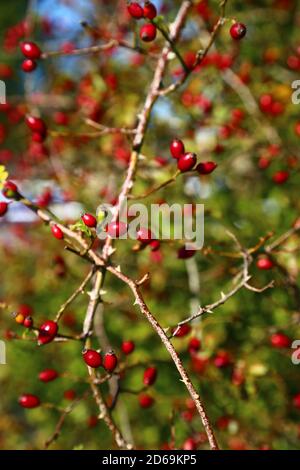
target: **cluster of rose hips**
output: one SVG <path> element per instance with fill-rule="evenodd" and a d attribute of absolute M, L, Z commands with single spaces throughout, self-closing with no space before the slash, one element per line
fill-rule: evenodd
<path fill-rule="evenodd" d="M 97 221 L 96 217 L 89 213 L 84 213 L 81 217 L 81 219 L 87 228 L 96 228 L 97 224 Z M 59 226 L 58 224 L 52 224 L 51 227 L 51 231 L 53 235 L 56 239 L 61 240 L 64 238 L 64 234 L 62 230 Z"/>
<path fill-rule="evenodd" d="M 111 351 L 107 353 L 102 357 L 101 353 L 95 350 L 91 349 L 84 349 L 82 353 L 83 359 L 86 364 L 90 367 L 95 369 L 102 366 L 107 372 L 112 373 L 115 369 L 118 363 L 118 359 L 114 352 Z"/>
<path fill-rule="evenodd" d="M 157 33 L 157 29 L 155 25 L 151 22 L 157 15 L 157 11 L 155 6 L 151 1 L 146 1 L 143 7 L 137 2 L 130 2 L 128 6 L 128 11 L 131 17 L 137 20 L 144 19 L 150 20 L 151 21 L 141 26 L 140 31 L 140 38 L 145 42 L 149 42 L 153 41 L 156 37 Z"/>
<path fill-rule="evenodd" d="M 32 133 L 32 139 L 34 142 L 41 143 L 46 139 L 47 135 L 47 127 L 45 122 L 42 118 L 33 116 L 27 116 L 25 119 L 26 124 L 29 129 Z"/>
<path fill-rule="evenodd" d="M 22 64 L 22 70 L 27 73 L 31 72 L 35 70 L 37 66 L 37 62 L 41 57 L 42 52 L 41 51 L 39 47 L 35 43 L 30 41 L 26 41 L 26 42 L 21 43 L 20 48 L 23 55 L 24 55 L 25 59 Z"/>
<path fill-rule="evenodd" d="M 181 140 L 177 139 L 173 139 L 170 145 L 170 151 L 173 158 L 177 160 L 177 167 L 180 172 L 185 172 L 193 170 L 197 162 L 197 157 L 195 153 L 190 152 L 186 152 L 184 144 Z M 211 161 L 200 163 L 196 166 L 195 170 L 201 175 L 207 175 L 211 173 L 216 169 L 217 165 L 216 163 Z"/>

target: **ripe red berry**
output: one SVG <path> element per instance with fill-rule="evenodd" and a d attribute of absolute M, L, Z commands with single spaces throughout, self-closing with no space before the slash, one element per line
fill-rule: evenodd
<path fill-rule="evenodd" d="M 135 345 L 133 341 L 127 340 L 129 341 L 123 341 L 121 348 L 124 354 L 127 355 L 131 354 L 134 350 L 135 349 Z"/>
<path fill-rule="evenodd" d="M 300 409 L 300 393 L 298 393 L 298 394 L 294 396 L 293 401 L 294 408 L 295 407 L 297 407 L 295 408 Z"/>
<path fill-rule="evenodd" d="M 184 246 L 178 250 L 177 255 L 178 259 L 187 259 L 192 258 L 195 254 L 196 252 L 197 251 L 188 249 Z"/>
<path fill-rule="evenodd" d="M 28 328 L 32 328 L 33 324 L 33 320 L 31 316 L 27 316 L 27 318 L 26 316 L 23 323 L 24 327 Z"/>
<path fill-rule="evenodd" d="M 197 159 L 196 154 L 189 152 L 188 153 L 184 153 L 186 154 L 178 159 L 177 165 L 178 169 L 182 172 L 186 172 L 192 170 L 196 163 Z"/>
<path fill-rule="evenodd" d="M 64 238 L 64 235 L 62 231 L 58 226 L 58 225 L 55 224 L 51 226 L 51 230 L 53 235 L 54 235 L 54 237 L 60 240 Z"/>
<path fill-rule="evenodd" d="M 87 422 L 87 426 L 90 428 L 94 428 L 98 423 L 98 417 L 95 415 L 91 415 L 90 417 L 89 415 Z"/>
<path fill-rule="evenodd" d="M 273 268 L 274 267 L 274 263 L 273 262 L 270 258 L 266 257 L 263 257 L 259 259 L 256 264 L 259 269 L 262 270 L 269 270 Z"/>
<path fill-rule="evenodd" d="M 288 171 L 279 171 L 275 173 L 272 178 L 274 183 L 279 184 L 283 184 L 288 180 L 290 175 Z"/>
<path fill-rule="evenodd" d="M 92 214 L 86 213 L 84 214 L 83 214 L 81 218 L 84 223 L 87 227 L 93 228 L 97 226 L 97 220 Z"/>
<path fill-rule="evenodd" d="M 20 313 L 26 317 L 32 315 L 33 313 L 33 309 L 30 305 L 26 304 L 20 304 L 18 307 L 18 313 Z"/>
<path fill-rule="evenodd" d="M 231 363 L 231 359 L 230 354 L 226 351 L 221 351 L 216 354 L 216 355 L 213 362 L 214 362 L 214 365 L 218 368 L 223 368 L 229 366 Z"/>
<path fill-rule="evenodd" d="M 296 123 L 295 126 L 295 134 L 298 136 L 300 136 L 300 121 Z"/>
<path fill-rule="evenodd" d="M 242 23 L 237 22 L 233 24 L 230 30 L 231 37 L 235 40 L 240 40 L 246 35 L 247 31 L 247 30 L 246 26 Z"/>
<path fill-rule="evenodd" d="M 198 338 L 194 337 L 190 339 L 188 345 L 188 350 L 190 354 L 194 354 L 194 353 L 198 352 L 201 346 L 201 342 Z"/>
<path fill-rule="evenodd" d="M 27 59 L 22 62 L 22 69 L 25 73 L 29 73 L 33 71 L 37 68 L 37 64 L 34 60 L 28 59 Z"/>
<path fill-rule="evenodd" d="M 149 367 L 144 371 L 143 380 L 144 385 L 149 386 L 153 385 L 155 383 L 157 376 L 157 368 L 155 367 Z"/>
<path fill-rule="evenodd" d="M 155 25 L 151 23 L 147 23 L 142 26 L 140 30 L 140 38 L 145 42 L 149 42 L 153 41 L 156 37 L 157 33 L 157 29 Z"/>
<path fill-rule="evenodd" d="M 108 234 L 111 238 L 118 238 L 126 234 L 127 232 L 127 224 L 123 223 L 125 222 L 115 221 L 117 222 L 112 222 L 107 226 L 106 230 Z"/>
<path fill-rule="evenodd" d="M 190 333 L 191 329 L 190 325 L 186 324 L 182 325 L 180 327 L 175 329 L 174 332 L 177 332 L 174 335 L 175 337 L 180 338 L 187 336 Z"/>
<path fill-rule="evenodd" d="M 210 174 L 217 168 L 217 164 L 216 163 L 212 161 L 207 161 L 209 162 L 204 162 L 197 165 L 196 170 L 200 175 L 206 175 Z"/>
<path fill-rule="evenodd" d="M 132 2 L 127 6 L 128 11 L 132 18 L 136 19 L 140 19 L 143 18 L 144 14 L 143 8 L 136 2 Z"/>
<path fill-rule="evenodd" d="M 48 320 L 42 324 L 39 330 L 38 340 L 38 344 L 41 345 L 46 344 L 52 341 L 56 335 L 58 331 L 58 327 L 57 323 L 51 320 Z"/>
<path fill-rule="evenodd" d="M 8 204 L 5 202 L 0 202 L 0 217 L 4 216 L 7 212 L 8 208 Z"/>
<path fill-rule="evenodd" d="M 47 131 L 47 127 L 44 120 L 41 118 L 33 116 L 26 116 L 25 120 L 26 124 L 31 131 L 41 134 L 45 134 Z"/>
<path fill-rule="evenodd" d="M 159 240 L 154 240 L 150 242 L 151 251 L 153 252 L 157 252 L 160 248 L 160 244 L 161 245 Z"/>
<path fill-rule="evenodd" d="M 141 227 L 137 232 L 137 240 L 144 244 L 149 244 L 155 237 L 151 230 L 147 228 Z"/>
<path fill-rule="evenodd" d="M 34 60 L 38 60 L 39 59 L 41 55 L 41 51 L 40 48 L 33 42 L 27 41 L 22 43 L 21 44 L 20 46 L 22 54 L 26 57 L 26 58 Z"/>
<path fill-rule="evenodd" d="M 185 149 L 184 144 L 181 140 L 177 139 L 173 139 L 170 145 L 170 151 L 173 158 L 178 159 L 185 155 Z"/>
<path fill-rule="evenodd" d="M 40 400 L 38 397 L 38 396 L 31 394 L 24 394 L 20 396 L 18 401 L 21 407 L 22 406 L 24 408 L 34 408 L 39 406 L 40 404 Z"/>
<path fill-rule="evenodd" d="M 70 390 L 66 390 L 63 395 L 66 400 L 73 401 L 76 397 L 76 392 L 72 389 L 68 389 Z"/>
<path fill-rule="evenodd" d="M 39 373 L 39 380 L 46 383 L 55 380 L 58 376 L 58 374 L 56 370 L 52 369 L 45 369 Z"/>
<path fill-rule="evenodd" d="M 149 396 L 151 395 L 146 394 L 142 393 L 144 394 L 140 394 L 138 400 L 139 398 L 139 403 L 142 408 L 149 408 L 153 405 L 154 401 L 153 397 Z"/>
<path fill-rule="evenodd" d="M 86 364 L 91 367 L 93 368 L 97 368 L 101 366 L 102 364 L 102 357 L 100 353 L 96 351 L 91 349 L 88 349 L 83 351 L 83 358 Z"/>
<path fill-rule="evenodd" d="M 103 363 L 104 368 L 109 372 L 111 372 L 116 368 L 118 361 L 117 357 L 116 356 L 113 352 L 108 352 L 110 353 L 105 354 L 104 358 Z"/>
<path fill-rule="evenodd" d="M 291 344 L 291 340 L 288 336 L 283 333 L 274 333 L 270 338 L 271 345 L 275 348 L 281 349 L 282 348 L 289 348 Z"/>
<path fill-rule="evenodd" d="M 182 449 L 188 451 L 192 451 L 197 449 L 197 445 L 196 441 L 192 438 L 187 438 L 183 444 L 183 445 Z"/>
<path fill-rule="evenodd" d="M 152 20 L 153 19 L 157 16 L 157 11 L 155 5 L 149 1 L 146 1 L 143 12 L 145 18 Z"/>
<path fill-rule="evenodd" d="M 18 195 L 18 189 L 16 185 L 16 184 L 11 181 L 6 181 L 4 184 L 4 186 L 2 192 L 5 197 L 9 199 L 13 199 L 17 197 Z"/>

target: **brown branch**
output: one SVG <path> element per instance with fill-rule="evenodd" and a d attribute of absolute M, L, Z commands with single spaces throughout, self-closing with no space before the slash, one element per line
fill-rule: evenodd
<path fill-rule="evenodd" d="M 93 267 L 89 272 L 85 278 L 80 285 L 72 294 L 61 306 L 55 318 L 55 322 L 58 322 L 65 311 L 74 300 L 81 294 L 85 293 L 85 290 L 84 290 L 86 286 L 93 276 L 95 271 Z"/>
<path fill-rule="evenodd" d="M 116 425 L 103 398 L 99 388 L 95 383 L 96 377 L 95 371 L 88 367 L 89 374 L 90 378 L 90 385 L 96 402 L 99 409 L 99 416 L 98 418 L 103 420 L 112 434 L 117 445 L 121 449 L 129 450 L 133 448 L 133 446 L 125 440 L 120 431 Z"/>
<path fill-rule="evenodd" d="M 131 290 L 135 298 L 135 303 L 139 308 L 141 312 L 151 325 L 154 330 L 160 338 L 166 349 L 170 355 L 181 377 L 181 381 L 184 383 L 194 402 L 200 416 L 209 441 L 210 446 L 212 450 L 218 450 L 219 448 L 210 422 L 203 404 L 198 393 L 194 387 L 174 347 L 161 326 L 149 310 L 144 300 L 139 287 L 136 283 L 120 271 L 112 266 L 108 266 L 107 270 L 113 274 L 126 284 Z"/>
<path fill-rule="evenodd" d="M 88 396 L 88 392 L 85 392 L 82 396 L 77 398 L 64 410 L 63 411 L 58 421 L 54 431 L 52 435 L 48 438 L 44 445 L 45 449 L 49 448 L 50 445 L 55 441 L 56 441 L 60 434 L 65 421 L 67 417 L 73 410 L 79 402 L 86 398 Z"/>

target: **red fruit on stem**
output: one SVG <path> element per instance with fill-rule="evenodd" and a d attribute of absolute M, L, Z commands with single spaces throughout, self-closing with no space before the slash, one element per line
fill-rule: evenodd
<path fill-rule="evenodd" d="M 141 227 L 137 232 L 137 240 L 144 244 L 149 244 L 155 237 L 151 230 L 147 228 Z"/>
<path fill-rule="evenodd" d="M 154 252 L 158 251 L 160 249 L 160 245 L 161 245 L 159 240 L 154 240 L 150 242 L 151 251 Z"/>
<path fill-rule="evenodd" d="M 40 405 L 40 400 L 38 397 L 38 396 L 31 394 L 24 394 L 20 396 L 18 401 L 20 406 L 24 407 L 22 408 L 29 408 L 27 409 L 39 407 L 38 406 Z"/>
<path fill-rule="evenodd" d="M 196 170 L 200 175 L 206 175 L 210 174 L 217 168 L 217 164 L 216 163 L 212 161 L 207 161 L 209 162 L 204 162 L 197 165 Z"/>
<path fill-rule="evenodd" d="M 83 351 L 83 358 L 86 364 L 91 367 L 93 368 L 97 368 L 101 366 L 102 364 L 102 357 L 100 353 L 96 351 L 91 349 L 88 349 Z"/>
<path fill-rule="evenodd" d="M 26 58 L 34 60 L 38 60 L 41 56 L 41 52 L 40 48 L 33 42 L 27 41 L 22 43 L 21 42 L 20 48 L 22 53 Z"/>
<path fill-rule="evenodd" d="M 269 270 L 273 268 L 274 267 L 274 263 L 273 262 L 270 258 L 266 257 L 263 257 L 259 259 L 256 264 L 259 269 L 262 270 Z"/>
<path fill-rule="evenodd" d="M 16 184 L 11 181 L 6 181 L 2 190 L 3 195 L 7 198 L 10 199 L 14 199 L 18 194 L 18 189 L 16 185 Z"/>
<path fill-rule="evenodd" d="M 146 1 L 143 12 L 145 18 L 152 20 L 153 19 L 157 16 L 157 11 L 155 5 L 149 1 Z"/>
<path fill-rule="evenodd" d="M 94 428 L 98 423 L 98 417 L 96 415 L 92 415 L 88 417 L 87 424 L 89 428 Z"/>
<path fill-rule="evenodd" d="M 113 352 L 108 352 L 110 353 L 105 354 L 104 358 L 103 363 L 104 368 L 108 371 L 111 372 L 116 368 L 118 361 L 117 357 L 116 356 Z"/>
<path fill-rule="evenodd" d="M 28 59 L 27 59 L 22 62 L 22 69 L 25 73 L 29 73 L 33 71 L 37 68 L 37 64 L 34 60 Z"/>
<path fill-rule="evenodd" d="M 51 230 L 54 237 L 60 240 L 64 238 L 64 235 L 62 231 L 58 226 L 58 225 L 55 224 L 51 226 Z"/>
<path fill-rule="evenodd" d="M 66 400 L 73 401 L 76 397 L 76 392 L 72 389 L 68 389 L 70 390 L 66 390 L 63 395 Z"/>
<path fill-rule="evenodd" d="M 33 116 L 26 116 L 25 120 L 26 124 L 31 131 L 44 135 L 47 131 L 47 127 L 44 120 L 41 118 Z"/>
<path fill-rule="evenodd" d="M 182 449 L 188 451 L 196 450 L 197 448 L 197 444 L 193 438 L 189 438 L 184 441 Z"/>
<path fill-rule="evenodd" d="M 288 336 L 283 333 L 275 333 L 271 335 L 270 340 L 271 345 L 275 348 L 281 349 L 285 348 L 289 348 L 291 344 L 291 340 Z"/>
<path fill-rule="evenodd" d="M 140 30 L 140 38 L 145 42 L 149 42 L 153 41 L 156 37 L 157 33 L 157 29 L 155 25 L 151 23 L 147 23 L 142 26 Z"/>
<path fill-rule="evenodd" d="M 8 208 L 8 204 L 5 202 L 0 202 L 0 217 L 4 216 L 7 212 Z"/>
<path fill-rule="evenodd" d="M 27 316 L 27 318 L 26 316 L 23 323 L 24 327 L 28 328 L 32 328 L 33 324 L 33 320 L 31 316 Z"/>
<path fill-rule="evenodd" d="M 48 320 L 42 324 L 39 330 L 38 340 L 38 344 L 41 345 L 46 344 L 52 341 L 56 335 L 58 331 L 58 327 L 57 323 L 51 320 Z"/>
<path fill-rule="evenodd" d="M 144 14 L 144 11 L 140 4 L 136 2 L 131 2 L 128 6 L 127 8 L 129 13 L 131 17 L 135 19 L 139 19 L 143 18 Z"/>
<path fill-rule="evenodd" d="M 52 369 L 45 369 L 39 373 L 39 380 L 46 383 L 55 380 L 58 376 L 58 374 L 56 370 Z"/>
<path fill-rule="evenodd" d="M 135 349 L 135 345 L 133 341 L 127 340 L 129 341 L 123 341 L 121 348 L 123 353 L 126 355 L 127 355 L 131 354 L 134 350 Z"/>
<path fill-rule="evenodd" d="M 141 407 L 146 409 L 151 407 L 153 405 L 154 401 L 153 397 L 149 396 L 151 395 L 146 394 L 142 393 L 144 394 L 140 394 L 138 400 L 139 398 L 139 403 Z"/>
<path fill-rule="evenodd" d="M 201 341 L 197 338 L 194 337 L 190 339 L 188 345 L 188 350 L 190 354 L 194 354 L 200 350 L 201 346 Z"/>
<path fill-rule="evenodd" d="M 247 29 L 246 27 L 243 23 L 235 22 L 230 29 L 230 33 L 231 37 L 235 40 L 240 40 L 246 35 L 247 31 Z"/>
<path fill-rule="evenodd" d="M 295 407 L 297 407 L 295 408 L 300 409 L 300 393 L 298 393 L 298 394 L 294 396 L 293 401 L 294 408 Z"/>
<path fill-rule="evenodd" d="M 127 224 L 123 223 L 125 222 L 115 221 L 117 222 L 113 222 L 109 223 L 106 229 L 106 230 L 108 234 L 111 238 L 118 238 L 126 234 L 127 232 Z"/>
<path fill-rule="evenodd" d="M 184 155 L 185 156 L 180 157 L 177 163 L 178 170 L 179 170 L 182 172 L 186 172 L 192 170 L 196 163 L 197 159 L 196 154 L 189 152 Z"/>
<path fill-rule="evenodd" d="M 184 144 L 181 140 L 177 139 L 173 139 L 170 145 L 170 150 L 172 157 L 176 159 L 180 159 L 185 153 L 185 149 Z"/>
<path fill-rule="evenodd" d="M 93 228 L 97 226 L 97 220 L 93 215 L 89 213 L 84 213 L 81 218 L 84 223 L 87 227 Z"/>
<path fill-rule="evenodd" d="M 186 324 L 184 324 L 174 330 L 174 332 L 177 332 L 174 335 L 175 337 L 180 338 L 187 336 L 190 333 L 191 329 L 190 325 Z"/>
<path fill-rule="evenodd" d="M 214 365 L 218 368 L 224 368 L 230 365 L 231 363 L 231 359 L 230 354 L 226 351 L 221 351 L 219 352 L 218 352 L 214 359 Z"/>
<path fill-rule="evenodd" d="M 279 171 L 275 173 L 272 178 L 273 182 L 280 185 L 285 183 L 289 178 L 290 175 L 288 171 Z"/>
<path fill-rule="evenodd" d="M 300 121 L 296 123 L 295 126 L 295 134 L 298 136 L 300 136 Z"/>
<path fill-rule="evenodd" d="M 178 259 L 187 259 L 191 258 L 195 255 L 196 251 L 196 250 L 187 249 L 187 248 L 183 246 L 178 250 L 177 255 Z"/>
<path fill-rule="evenodd" d="M 143 382 L 145 386 L 150 386 L 154 384 L 156 380 L 157 376 L 157 368 L 155 367 L 148 367 L 144 372 L 143 378 Z"/>

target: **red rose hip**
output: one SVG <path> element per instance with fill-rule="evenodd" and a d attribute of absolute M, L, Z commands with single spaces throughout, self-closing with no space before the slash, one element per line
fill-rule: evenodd
<path fill-rule="evenodd" d="M 134 350 L 135 349 L 135 345 L 134 342 L 129 340 L 130 341 L 123 341 L 121 348 L 123 353 L 126 355 L 127 355 L 131 354 Z"/>
<path fill-rule="evenodd" d="M 86 364 L 91 367 L 93 368 L 97 368 L 101 366 L 102 364 L 102 357 L 100 353 L 94 350 L 90 349 L 83 351 L 83 358 Z"/>
<path fill-rule="evenodd" d="M 55 224 L 51 226 L 51 230 L 53 235 L 55 238 L 60 240 L 64 238 L 64 235 L 62 231 L 58 226 L 58 225 Z"/>
<path fill-rule="evenodd" d="M 28 59 L 27 59 L 22 62 L 22 69 L 25 73 L 29 73 L 33 71 L 37 68 L 37 64 L 34 60 Z"/>
<path fill-rule="evenodd" d="M 0 217 L 4 216 L 7 212 L 8 208 L 8 204 L 5 202 L 0 202 Z"/>
<path fill-rule="evenodd" d="M 127 8 L 129 13 L 131 17 L 135 19 L 139 19 L 143 18 L 144 14 L 144 11 L 140 4 L 136 2 L 131 2 L 128 6 Z"/>
<path fill-rule="evenodd" d="M 217 164 L 215 162 L 209 161 L 208 162 L 204 162 L 197 165 L 196 170 L 200 175 L 206 175 L 210 174 L 217 168 Z"/>
<path fill-rule="evenodd" d="M 185 155 L 185 149 L 184 144 L 181 140 L 177 139 L 173 139 L 170 145 L 170 151 L 173 158 L 178 159 Z"/>
<path fill-rule="evenodd" d="M 246 36 L 247 30 L 246 26 L 242 23 L 237 22 L 233 24 L 230 30 L 230 34 L 233 39 L 236 40 L 240 40 Z"/>
<path fill-rule="evenodd" d="M 108 352 L 110 353 L 105 354 L 103 361 L 103 365 L 105 369 L 109 372 L 114 372 L 112 371 L 116 368 L 118 361 L 118 360 L 116 356 L 113 352 Z"/>
<path fill-rule="evenodd" d="M 188 152 L 184 156 L 180 157 L 177 163 L 178 170 L 179 170 L 182 172 L 186 172 L 192 170 L 196 163 L 197 159 L 196 154 Z"/>
<path fill-rule="evenodd" d="M 155 18 L 157 15 L 157 11 L 155 5 L 151 2 L 146 0 L 143 12 L 144 17 L 151 20 Z"/>
<path fill-rule="evenodd" d="M 38 60 L 41 56 L 41 52 L 40 48 L 33 42 L 27 41 L 22 43 L 21 44 L 20 46 L 22 54 L 26 57 L 26 58 L 34 60 Z"/>
<path fill-rule="evenodd" d="M 148 24 L 143 25 L 140 30 L 140 38 L 145 42 L 150 42 L 154 40 L 155 40 L 157 33 L 157 29 L 155 25 L 151 23 L 146 23 Z"/>
<path fill-rule="evenodd" d="M 149 367 L 144 371 L 143 380 L 144 385 L 149 386 L 154 384 L 156 380 L 157 376 L 157 368 L 155 367 Z"/>
<path fill-rule="evenodd" d="M 41 345 L 46 344 L 52 341 L 56 335 L 58 331 L 58 327 L 57 323 L 51 320 L 48 320 L 42 324 L 39 330 L 38 340 L 38 344 Z"/>
<path fill-rule="evenodd" d="M 139 398 L 139 403 L 141 407 L 146 409 L 151 407 L 153 405 L 154 401 L 153 397 L 149 396 L 151 395 L 146 394 L 142 393 L 144 394 L 140 394 L 138 400 Z"/>
<path fill-rule="evenodd" d="M 21 407 L 30 409 L 31 408 L 35 408 L 39 406 L 40 404 L 40 400 L 38 397 L 38 396 L 31 394 L 24 394 L 20 396 L 18 402 Z"/>
<path fill-rule="evenodd" d="M 92 214 L 86 213 L 84 214 L 83 214 L 81 218 L 84 223 L 87 227 L 93 228 L 97 226 L 97 220 Z"/>
<path fill-rule="evenodd" d="M 58 374 L 56 370 L 52 369 L 45 369 L 39 373 L 39 380 L 46 383 L 55 380 L 58 376 Z"/>

